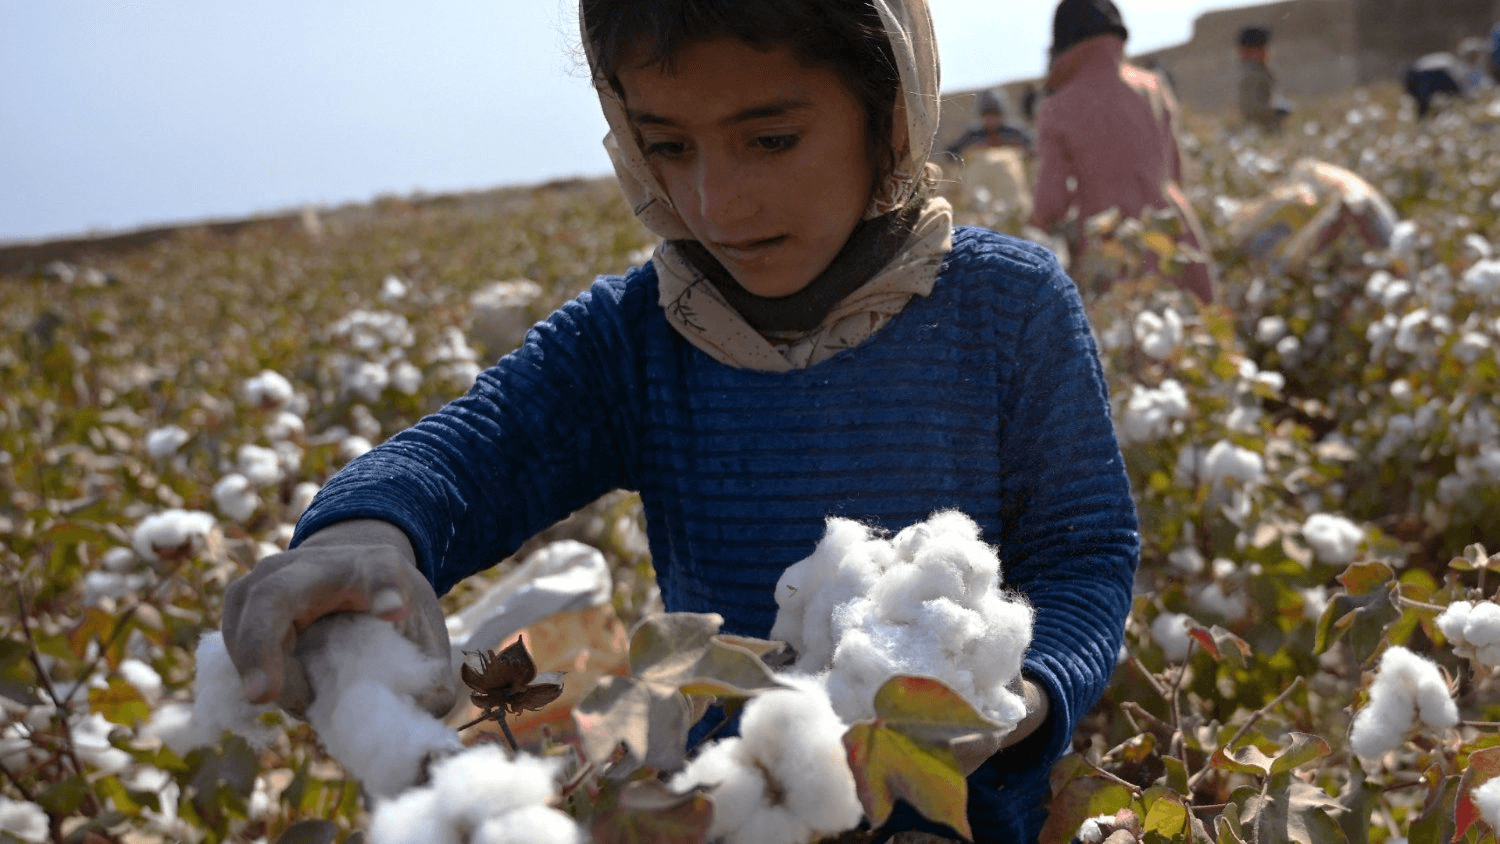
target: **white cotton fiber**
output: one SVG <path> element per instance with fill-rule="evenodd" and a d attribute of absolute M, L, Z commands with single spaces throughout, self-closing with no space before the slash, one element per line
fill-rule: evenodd
<path fill-rule="evenodd" d="M 195 554 L 203 550 L 215 525 L 215 520 L 210 514 L 200 511 L 190 511 L 179 509 L 170 509 L 149 516 L 137 525 L 132 535 L 132 546 L 141 557 L 150 561 L 160 561 L 164 555 Z"/>
<path fill-rule="evenodd" d="M 49 833 L 49 824 L 46 812 L 37 804 L 27 801 L 20 801 L 0 796 L 0 832 L 7 833 L 20 841 L 41 843 L 46 841 Z"/>
<path fill-rule="evenodd" d="M 807 678 L 787 678 L 792 687 L 758 694 L 747 703 L 741 722 L 741 737 L 724 739 L 709 746 L 670 782 L 673 790 L 684 791 L 695 786 L 709 787 L 715 813 L 709 835 L 728 844 L 765 844 L 805 842 L 855 827 L 863 813 L 841 739 L 847 726 L 835 713 L 822 687 Z"/>
<path fill-rule="evenodd" d="M 1398 746 L 1418 723 L 1435 730 L 1446 730 L 1458 724 L 1458 712 L 1445 679 L 1435 663 L 1400 646 L 1392 646 L 1382 656 L 1370 689 L 1368 704 L 1355 716 L 1350 735 L 1350 746 L 1360 758 L 1376 759 Z"/>
<path fill-rule="evenodd" d="M 993 549 L 981 540 L 978 525 L 959 511 L 943 511 L 886 539 L 855 523 L 833 518 L 813 555 L 788 569 L 776 591 L 780 610 L 771 636 L 789 642 L 799 655 L 793 671 L 821 677 L 837 714 L 847 722 L 872 717 L 874 694 L 891 676 L 906 675 L 938 679 L 952 688 L 985 715 L 1008 729 L 1025 713 L 1021 698 L 1011 690 L 1030 640 L 1034 613 L 1024 600 L 1001 592 L 1000 563 Z"/>
<path fill-rule="evenodd" d="M 1350 520 L 1338 515 L 1317 513 L 1308 517 L 1302 527 L 1302 533 L 1319 561 L 1329 565 L 1344 566 L 1353 561 L 1359 545 L 1364 539 L 1364 531 Z"/>
<path fill-rule="evenodd" d="M 1162 650 L 1164 657 L 1168 662 L 1177 663 L 1186 659 L 1191 649 L 1192 639 L 1189 633 L 1193 620 L 1186 615 L 1167 612 L 1156 616 L 1151 625 L 1151 633 L 1154 640 Z"/>
<path fill-rule="evenodd" d="M 1435 620 L 1438 627 L 1448 640 L 1456 655 L 1493 667 L 1500 666 L 1500 605 L 1488 601 L 1482 602 L 1454 601 Z"/>
<path fill-rule="evenodd" d="M 321 642 L 319 646 L 308 648 L 303 661 L 315 695 L 306 715 L 328 752 L 374 796 L 390 796 L 412 785 L 420 775 L 426 760 L 456 751 L 462 746 L 457 734 L 416 703 L 417 696 L 434 685 L 451 668 L 447 661 L 431 659 L 387 622 L 366 614 L 343 614 L 322 619 L 301 634 L 305 643 Z"/>
<path fill-rule="evenodd" d="M 175 749 L 188 748 L 217 742 L 224 731 L 235 733 L 257 748 L 264 748 L 276 738 L 276 731 L 262 722 L 261 716 L 275 710 L 272 704 L 253 705 L 246 700 L 239 675 L 229 656 L 220 631 L 212 631 L 201 637 L 197 650 L 192 729 L 179 731 L 163 739 Z"/>
<path fill-rule="evenodd" d="M 452 826 L 444 815 L 438 793 L 428 788 L 410 789 L 392 799 L 382 801 L 377 804 L 371 818 L 368 832 L 370 844 L 464 844 L 464 838 Z"/>
<path fill-rule="evenodd" d="M 582 831 L 570 817 L 552 807 L 561 760 L 523 755 L 512 757 L 497 744 L 482 744 L 435 762 L 429 785 L 407 790 L 393 799 L 377 802 L 369 828 L 371 844 L 498 844 L 521 841 L 530 844 L 580 844 L 584 839 Z"/>
<path fill-rule="evenodd" d="M 485 820 L 469 839 L 469 844 L 581 844 L 586 840 L 583 832 L 576 822 L 568 815 L 556 809 L 541 805 L 531 805 L 508 813 L 502 816 Z"/>
<path fill-rule="evenodd" d="M 1470 795 L 1473 802 L 1486 822 L 1493 828 L 1500 828 L 1500 778 L 1493 778 L 1473 789 Z"/>
<path fill-rule="evenodd" d="M 857 596 L 866 594 L 894 555 L 889 543 L 876 537 L 868 527 L 852 520 L 831 517 L 827 523 L 825 534 L 809 557 L 789 567 L 778 580 L 775 595 L 779 610 L 770 635 L 772 639 L 791 643 L 798 653 L 799 665 L 826 667 L 831 662 L 836 641 L 831 617 L 835 608 Z"/>

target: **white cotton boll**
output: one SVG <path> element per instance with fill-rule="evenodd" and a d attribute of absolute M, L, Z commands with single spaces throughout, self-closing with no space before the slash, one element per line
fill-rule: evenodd
<path fill-rule="evenodd" d="M 301 416 L 284 410 L 277 413 L 266 425 L 264 429 L 267 439 L 274 443 L 278 443 L 302 439 L 305 435 L 305 423 Z"/>
<path fill-rule="evenodd" d="M 575 820 L 565 813 L 547 806 L 536 805 L 522 808 L 485 821 L 474 831 L 467 844 L 583 844 L 586 840 L 584 832 Z"/>
<path fill-rule="evenodd" d="M 1418 721 L 1435 730 L 1446 730 L 1458 724 L 1458 712 L 1446 682 L 1435 663 L 1400 646 L 1391 646 L 1382 656 L 1369 692 L 1369 703 L 1355 716 L 1350 735 L 1350 746 L 1362 759 L 1376 759 L 1398 746 Z"/>
<path fill-rule="evenodd" d="M 304 664 L 315 695 L 306 715 L 328 752 L 375 796 L 390 796 L 415 783 L 427 758 L 451 753 L 462 746 L 457 734 L 418 705 L 415 698 L 452 670 L 447 660 L 434 660 L 397 632 L 390 623 L 366 614 L 346 614 L 323 618 L 303 632 L 299 646 L 305 646 Z"/>
<path fill-rule="evenodd" d="M 1472 365 L 1492 350 L 1492 343 L 1487 335 L 1476 331 L 1469 331 L 1462 334 L 1452 347 L 1452 353 L 1457 360 L 1467 365 Z"/>
<path fill-rule="evenodd" d="M 715 806 L 710 835 L 731 844 L 769 844 L 773 842 L 805 842 L 857 826 L 863 812 L 841 740 L 847 725 L 835 714 L 826 695 L 815 682 L 797 678 L 787 678 L 795 687 L 775 690 L 753 697 L 746 705 L 741 724 L 741 737 L 726 739 L 709 746 L 671 781 L 671 788 L 680 792 L 696 786 L 708 787 Z"/>
<path fill-rule="evenodd" d="M 382 302 L 391 303 L 404 299 L 408 292 L 408 285 L 396 275 L 387 275 L 383 280 L 379 297 Z"/>
<path fill-rule="evenodd" d="M 1225 592 L 1223 587 L 1216 583 L 1210 583 L 1198 592 L 1195 600 L 1199 607 L 1228 621 L 1240 621 L 1251 611 L 1243 595 L 1231 595 Z"/>
<path fill-rule="evenodd" d="M 120 546 L 116 546 L 105 552 L 100 559 L 100 565 L 103 570 L 118 573 L 128 572 L 136 567 L 137 556 L 131 549 Z"/>
<path fill-rule="evenodd" d="M 749 753 L 782 788 L 784 809 L 802 821 L 810 832 L 825 836 L 854 827 L 863 814 L 842 741 L 847 725 L 836 715 L 825 692 L 815 684 L 805 683 L 793 688 L 773 690 L 754 697 L 746 705 L 741 723 L 741 754 Z"/>
<path fill-rule="evenodd" d="M 0 832 L 8 833 L 21 841 L 41 844 L 47 840 L 50 832 L 48 816 L 40 806 L 28 801 L 14 800 L 0 795 Z"/>
<path fill-rule="evenodd" d="M 1467 269 L 1459 281 L 1459 289 L 1483 297 L 1490 297 L 1500 290 L 1500 260 L 1487 259 L 1479 261 Z"/>
<path fill-rule="evenodd" d="M 1116 816 L 1111 814 L 1103 814 L 1083 820 L 1078 830 L 1076 837 L 1080 844 L 1102 844 L 1106 836 L 1115 829 L 1116 821 Z"/>
<path fill-rule="evenodd" d="M 164 556 L 173 557 L 201 552 L 206 546 L 209 536 L 215 525 L 213 517 L 205 512 L 170 509 L 148 517 L 138 524 L 133 533 L 132 546 L 142 558 L 152 561 L 161 561 Z"/>
<path fill-rule="evenodd" d="M 248 478 L 237 472 L 226 475 L 214 484 L 211 494 L 219 511 L 232 520 L 239 523 L 245 523 L 251 518 L 259 507 L 260 501 L 258 493 Z"/>
<path fill-rule="evenodd" d="M 923 602 L 947 595 L 963 595 L 963 582 L 960 573 L 950 566 L 920 566 L 913 563 L 898 563 L 880 577 L 871 592 L 870 597 L 877 607 L 876 614 L 894 622 L 915 623 L 922 614 Z"/>
<path fill-rule="evenodd" d="M 1486 822 L 1493 828 L 1500 828 L 1500 778 L 1492 778 L 1471 791 L 1470 796 L 1476 807 Z"/>
<path fill-rule="evenodd" d="M 1257 323 L 1255 333 L 1256 341 L 1266 345 L 1272 345 L 1287 335 L 1289 328 L 1285 318 L 1278 315 L 1269 315 L 1261 318 Z"/>
<path fill-rule="evenodd" d="M 359 397 L 368 402 L 377 402 L 391 380 L 390 372 L 385 365 L 372 361 L 360 361 L 349 368 L 344 377 L 344 389 L 346 393 Z"/>
<path fill-rule="evenodd" d="M 496 743 L 476 746 L 437 762 L 433 769 L 430 788 L 438 794 L 448 818 L 457 826 L 472 828 L 487 818 L 496 817 L 531 806 L 545 805 L 556 794 L 556 783 L 562 764 L 561 758 L 545 758 L 524 754 L 511 755 Z"/>
<path fill-rule="evenodd" d="M 409 361 L 401 360 L 390 369 L 390 382 L 392 387 L 404 395 L 415 395 L 422 385 L 423 377 L 421 370 Z"/>
<path fill-rule="evenodd" d="M 1414 253 L 1419 239 L 1419 232 L 1415 222 L 1408 220 L 1404 220 L 1399 222 L 1393 227 L 1389 243 L 1390 251 L 1397 255 L 1408 255 Z"/>
<path fill-rule="evenodd" d="M 1403 378 L 1399 378 L 1392 381 L 1389 388 L 1389 392 L 1392 399 L 1401 404 L 1410 404 L 1413 396 L 1413 390 L 1409 381 Z"/>
<path fill-rule="evenodd" d="M 290 381 L 281 374 L 271 370 L 265 370 L 257 376 L 246 380 L 242 386 L 242 395 L 249 406 L 265 409 L 278 409 L 286 407 L 293 399 L 294 392 Z"/>
<path fill-rule="evenodd" d="M 261 487 L 279 483 L 283 476 L 280 458 L 277 450 L 253 444 L 241 444 L 237 451 L 237 468 L 254 486 Z"/>
<path fill-rule="evenodd" d="M 1464 621 L 1463 638 L 1468 642 L 1480 648 L 1492 645 L 1500 644 L 1500 605 L 1488 601 L 1474 604 Z"/>
<path fill-rule="evenodd" d="M 1435 624 L 1456 650 L 1469 644 L 1465 631 L 1468 618 L 1475 605 L 1466 601 L 1453 601 L 1435 618 Z"/>
<path fill-rule="evenodd" d="M 942 593 L 956 599 L 979 595 L 996 588 L 999 583 L 999 562 L 994 549 L 982 541 L 979 526 L 968 516 L 956 509 L 934 513 L 929 519 L 904 529 L 893 538 L 891 544 L 899 558 L 908 559 L 919 567 L 954 571 L 961 581 L 959 591 Z"/>
<path fill-rule="evenodd" d="M 1195 547 L 1187 546 L 1181 546 L 1168 554 L 1168 564 L 1175 570 L 1184 574 L 1195 575 L 1201 573 L 1207 564 L 1202 555 Z"/>
<path fill-rule="evenodd" d="M 778 580 L 775 592 L 778 613 L 770 635 L 772 639 L 789 643 L 797 652 L 799 668 L 809 672 L 820 670 L 831 663 L 836 637 L 832 621 L 834 608 L 858 596 L 866 594 L 879 576 L 881 566 L 893 556 L 885 543 L 876 541 L 868 527 L 852 520 L 831 517 L 827 522 L 825 534 L 810 556 L 787 568 Z"/>
<path fill-rule="evenodd" d="M 1265 470 L 1261 455 L 1247 449 L 1235 445 L 1225 440 L 1215 442 L 1203 458 L 1203 467 L 1204 481 L 1212 485 L 1228 480 L 1234 480 L 1244 484 L 1257 484 L 1264 480 Z"/>
<path fill-rule="evenodd" d="M 1177 663 L 1185 660 L 1190 652 L 1193 640 L 1189 634 L 1192 624 L 1192 619 L 1186 615 L 1174 613 L 1162 613 L 1153 620 L 1151 627 L 1152 638 L 1162 650 L 1164 658 L 1169 662 Z"/>
<path fill-rule="evenodd" d="M 102 773 L 108 775 L 120 773 L 133 761 L 129 754 L 109 743 L 109 735 L 115 726 L 98 713 L 90 713 L 73 724 L 71 730 L 73 749 L 81 761 Z"/>
<path fill-rule="evenodd" d="M 1352 562 L 1364 537 L 1364 531 L 1347 518 L 1335 514 L 1317 513 L 1307 518 L 1301 528 L 1303 535 L 1319 561 L 1329 565 L 1344 566 Z"/>
<path fill-rule="evenodd" d="M 152 710 L 150 717 L 140 730 L 141 736 L 155 739 L 180 756 L 184 756 L 193 749 L 205 745 L 210 741 L 195 719 L 194 704 L 169 702 Z"/>
<path fill-rule="evenodd" d="M 220 631 L 214 630 L 201 636 L 195 655 L 195 669 L 193 721 L 196 734 L 180 734 L 175 738 L 189 747 L 215 743 L 225 731 L 239 735 L 257 749 L 267 747 L 276 739 L 277 731 L 263 722 L 260 717 L 277 709 L 274 704 L 252 705 L 245 697 L 240 677 L 229 656 Z"/>
<path fill-rule="evenodd" d="M 340 441 L 338 449 L 340 458 L 345 462 L 349 462 L 371 450 L 373 446 L 370 440 L 362 436 L 352 435 Z"/>
<path fill-rule="evenodd" d="M 1122 438 L 1128 443 L 1143 443 L 1155 441 L 1171 433 L 1174 421 L 1186 418 L 1191 408 L 1186 392 L 1176 379 L 1165 379 L 1158 388 L 1148 388 L 1138 384 L 1132 385 L 1132 391 L 1124 406 L 1120 425 Z"/>
<path fill-rule="evenodd" d="M 1133 332 L 1136 340 L 1144 353 L 1156 360 L 1165 360 L 1171 355 L 1181 341 L 1183 330 L 1181 318 L 1175 311 L 1169 308 L 1160 314 L 1150 311 L 1143 311 L 1136 315 L 1133 325 Z"/>
<path fill-rule="evenodd" d="M 146 663 L 136 658 L 127 658 L 121 662 L 119 669 L 121 676 L 129 683 L 137 689 L 148 703 L 153 705 L 160 699 L 164 686 L 162 677 L 155 669 Z"/>
<path fill-rule="evenodd" d="M 319 484 L 308 481 L 297 483 L 291 494 L 287 505 L 289 516 L 299 516 L 305 511 L 321 488 Z"/>
<path fill-rule="evenodd" d="M 191 438 L 188 432 L 179 426 L 169 425 L 149 431 L 145 438 L 145 445 L 147 452 L 151 458 L 160 460 L 173 455 Z"/>
<path fill-rule="evenodd" d="M 409 789 L 393 799 L 383 800 L 376 803 L 368 829 L 370 844 L 467 844 L 466 837 L 453 828 L 444 813 L 438 793 L 430 788 Z"/>
<path fill-rule="evenodd" d="M 1225 416 L 1225 428 L 1233 432 L 1248 434 L 1256 434 L 1260 432 L 1260 422 L 1264 415 L 1260 408 L 1252 405 L 1235 405 Z"/>
<path fill-rule="evenodd" d="M 88 606 L 97 606 L 103 601 L 110 599 L 116 600 L 137 593 L 146 586 L 147 579 L 144 574 L 124 572 L 102 571 L 90 571 L 85 574 L 81 583 L 82 589 L 82 602 Z"/>
<path fill-rule="evenodd" d="M 1303 601 L 1303 611 L 1305 617 L 1314 619 L 1319 618 L 1326 609 L 1329 602 L 1329 595 L 1326 586 L 1320 585 L 1299 590 L 1300 595 Z"/>
<path fill-rule="evenodd" d="M 866 629 L 855 628 L 844 631 L 838 642 L 827 679 L 829 694 L 836 712 L 846 721 L 851 722 L 873 717 L 873 695 L 885 680 L 899 673 L 899 663 L 888 646 L 881 646 Z"/>

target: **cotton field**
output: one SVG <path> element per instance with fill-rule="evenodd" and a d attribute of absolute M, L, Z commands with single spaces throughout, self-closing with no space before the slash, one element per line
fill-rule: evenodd
<path fill-rule="evenodd" d="M 465 389 L 487 362 L 595 276 L 647 260 L 653 241 L 603 180 L 329 210 L 316 227 L 276 222 L 189 229 L 127 245 L 85 245 L 63 257 L 0 251 L 0 550 L 7 602 L 0 617 L 0 839 L 23 841 L 606 841 L 619 828 L 726 841 L 856 841 L 871 777 L 954 784 L 940 753 L 847 764 L 850 737 L 901 729 L 891 706 L 904 695 L 949 718 L 944 729 L 1005 729 L 1020 716 L 1012 685 L 1030 630 L 1029 608 L 1004 596 L 1004 572 L 963 514 L 943 514 L 890 538 L 835 520 L 818 551 L 793 569 L 775 636 L 794 643 L 799 663 L 776 664 L 774 645 L 720 637 L 711 618 L 662 618 L 633 495 L 608 495 L 442 600 L 454 631 L 484 627 L 465 607 L 506 605 L 506 575 L 553 542 L 584 542 L 605 566 L 549 569 L 545 589 L 564 620 L 521 622 L 538 668 L 588 686 L 506 723 L 520 746 L 510 750 L 490 723 L 462 730 L 410 707 L 408 672 L 445 668 L 395 662 L 378 631 L 344 631 L 351 650 L 318 671 L 333 691 L 307 721 L 243 705 L 216 637 L 224 585 L 287 543 L 301 510 L 336 469 Z M 1189 194 L 1207 225 L 1221 276 L 1220 302 L 1206 308 L 1158 278 L 1125 282 L 1088 302 L 1143 530 L 1134 610 L 1112 684 L 1057 769 L 1046 841 L 1493 841 L 1500 822 L 1500 554 L 1500 399 L 1500 98 L 1490 91 L 1419 124 L 1393 89 L 1373 89 L 1302 108 L 1281 137 L 1250 137 L 1202 114 L 1187 121 Z M 1256 251 L 1232 235 L 1235 217 L 1310 159 L 1351 170 L 1381 193 L 1396 221 L 1378 245 L 1342 229 L 1304 252 Z M 689 712 L 707 694 L 744 702 L 741 738 L 723 737 L 689 761 L 677 749 L 629 744 L 650 731 L 608 701 L 632 694 Z M 953 191 L 959 221 L 1021 232 L 1017 210 L 982 191 Z M 1114 230 L 1116 258 L 1168 253 L 1149 220 Z M 680 674 L 650 640 L 701 656 L 702 674 Z M 600 776 L 607 764 L 654 770 L 651 785 Z M 498 645 L 519 630 L 488 627 Z"/>

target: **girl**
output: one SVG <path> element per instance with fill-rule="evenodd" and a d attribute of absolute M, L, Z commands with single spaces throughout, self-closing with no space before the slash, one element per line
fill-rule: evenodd
<path fill-rule="evenodd" d="M 783 569 L 810 553 L 833 514 L 894 531 L 946 508 L 973 516 L 1005 562 L 1005 580 L 1031 600 L 1037 617 L 1025 671 L 1028 717 L 998 753 L 992 745 L 971 761 L 969 810 L 977 841 L 1034 841 L 1045 817 L 1049 769 L 1102 691 L 1119 653 L 1137 555 L 1136 521 L 1093 342 L 1075 287 L 1044 249 L 988 231 L 952 227 L 949 206 L 933 196 L 927 163 L 937 119 L 938 68 L 924 0 L 582 0 L 583 36 L 620 180 L 637 216 L 664 239 L 648 265 L 604 279 L 533 328 L 523 345 L 480 375 L 470 392 L 352 463 L 332 478 L 303 517 L 290 551 L 267 558 L 228 591 L 223 633 L 252 700 L 305 709 L 308 686 L 291 652 L 297 631 L 327 612 L 380 613 L 435 655 L 449 647 L 435 595 L 505 557 L 533 534 L 615 487 L 640 491 L 658 584 L 667 611 L 719 612 L 726 632 L 766 637 L 775 617 L 774 587 Z M 436 677 L 429 707 L 445 712 L 455 691 Z M 906 811 L 883 832 L 925 823 Z"/>

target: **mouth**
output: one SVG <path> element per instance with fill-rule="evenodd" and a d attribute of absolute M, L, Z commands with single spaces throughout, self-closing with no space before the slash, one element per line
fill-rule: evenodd
<path fill-rule="evenodd" d="M 786 241 L 787 237 L 782 235 L 772 237 L 731 242 L 718 242 L 714 244 L 716 248 L 724 257 L 737 262 L 750 261 L 764 256 Z"/>

